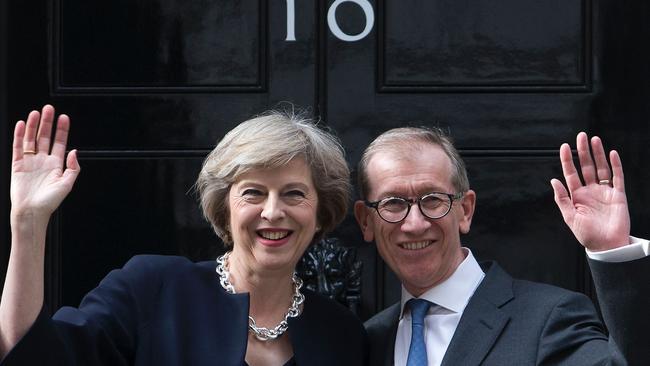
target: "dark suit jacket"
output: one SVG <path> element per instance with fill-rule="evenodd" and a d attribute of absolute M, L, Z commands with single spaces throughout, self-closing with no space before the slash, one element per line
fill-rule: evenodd
<path fill-rule="evenodd" d="M 85 297 L 79 308 L 61 308 L 51 320 L 43 310 L 31 329 L 3 360 L 2 365 L 226 365 L 242 366 L 246 354 L 249 299 L 248 294 L 228 295 L 219 284 L 214 262 L 193 263 L 184 258 L 163 256 L 137 256 L 128 262 L 123 269 L 113 271 L 92 291 Z M 289 320 L 289 334 L 297 365 L 359 365 L 364 363 L 366 338 L 362 323 L 345 308 L 317 294 L 305 290 L 304 311 L 300 316 Z"/>
<path fill-rule="evenodd" d="M 459 365 L 598 365 L 602 364 L 639 365 L 650 365 L 650 348 L 645 342 L 650 325 L 650 288 L 649 284 L 650 258 L 643 258 L 635 261 L 620 263 L 590 262 L 605 321 L 609 327 L 611 338 L 607 337 L 592 302 L 584 295 L 547 285 L 513 279 L 495 263 L 487 263 L 482 265 L 486 275 L 467 305 L 442 362 L 442 366 Z M 367 321 L 366 326 L 370 342 L 370 365 L 393 365 L 395 341 L 401 304 L 397 303 Z"/>

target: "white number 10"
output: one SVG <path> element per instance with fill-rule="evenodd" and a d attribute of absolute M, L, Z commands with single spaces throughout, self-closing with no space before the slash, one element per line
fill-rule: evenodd
<path fill-rule="evenodd" d="M 327 20 L 330 31 L 339 39 L 348 42 L 352 42 L 360 40 L 366 37 L 372 29 L 374 24 L 374 12 L 371 4 L 366 0 L 335 0 L 333 4 L 330 7 L 327 16 Z M 339 26 L 336 19 L 336 11 L 339 5 L 346 2 L 351 2 L 357 4 L 363 10 L 366 22 L 364 29 L 361 33 L 354 35 L 350 35 L 343 32 Z M 295 41 L 295 0 L 286 0 L 287 8 L 287 32 L 286 41 Z"/>

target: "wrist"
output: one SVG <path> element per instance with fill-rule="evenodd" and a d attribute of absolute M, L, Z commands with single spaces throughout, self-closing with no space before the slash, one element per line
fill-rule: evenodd
<path fill-rule="evenodd" d="M 12 209 L 10 216 L 10 220 L 12 236 L 15 239 L 46 236 L 45 235 L 51 214 L 36 213 L 32 211 L 22 212 L 16 212 Z"/>
<path fill-rule="evenodd" d="M 49 222 L 52 212 L 46 211 L 48 210 L 29 208 L 31 209 L 24 209 L 11 207 L 10 216 L 11 224 L 24 222 L 37 223 Z"/>
<path fill-rule="evenodd" d="M 615 249 L 623 247 L 628 245 L 631 243 L 629 235 L 618 239 L 613 240 L 609 243 L 603 243 L 589 246 L 585 245 L 586 249 L 591 252 L 601 252 Z"/>

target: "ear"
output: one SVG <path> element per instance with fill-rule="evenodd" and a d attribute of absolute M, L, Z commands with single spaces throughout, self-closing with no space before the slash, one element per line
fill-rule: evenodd
<path fill-rule="evenodd" d="M 467 234 L 470 230 L 471 223 L 475 208 L 476 200 L 476 193 L 472 190 L 468 190 L 463 196 L 461 200 L 461 204 L 462 216 L 459 222 L 459 229 L 462 234 Z"/>
<path fill-rule="evenodd" d="M 354 211 L 355 217 L 358 223 L 363 235 L 364 240 L 367 242 L 372 242 L 374 239 L 374 229 L 372 219 L 370 216 L 371 212 L 362 200 L 357 200 L 354 205 Z"/>

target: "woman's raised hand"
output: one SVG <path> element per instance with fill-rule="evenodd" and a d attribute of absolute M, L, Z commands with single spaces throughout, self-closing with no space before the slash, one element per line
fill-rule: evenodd
<path fill-rule="evenodd" d="M 70 191 L 80 171 L 75 150 L 69 152 L 66 160 L 66 146 L 70 124 L 69 118 L 65 115 L 59 116 L 52 142 L 55 111 L 51 105 L 45 105 L 41 113 L 32 110 L 26 121 L 17 121 L 14 133 L 11 184 L 11 216 L 12 244 L 2 296 L 0 300 L 0 358 L 4 357 L 26 333 L 38 316 L 44 300 L 44 265 L 46 234 L 49 218 Z"/>
<path fill-rule="evenodd" d="M 48 219 L 71 190 L 80 170 L 75 149 L 69 152 L 66 160 L 66 147 L 70 123 L 69 117 L 65 115 L 60 115 L 56 124 L 56 130 L 52 141 L 52 131 L 54 124 L 55 109 L 50 105 L 45 105 L 41 113 L 33 110 L 29 115 L 26 122 L 18 121 L 15 127 L 13 145 L 12 169 L 10 194 L 12 206 L 11 210 L 12 218 L 30 216 L 36 218 Z"/>

